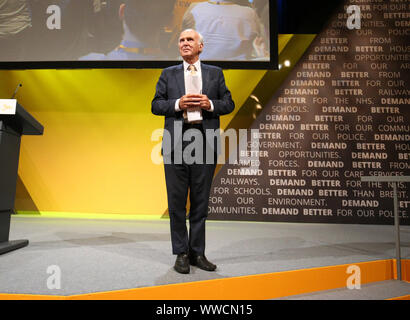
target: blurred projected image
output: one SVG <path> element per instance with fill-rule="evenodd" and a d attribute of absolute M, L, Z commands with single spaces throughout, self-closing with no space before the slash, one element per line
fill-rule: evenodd
<path fill-rule="evenodd" d="M 136 61 L 179 60 L 178 37 L 181 31 L 189 28 L 196 29 L 204 37 L 204 50 L 201 55 L 201 60 L 230 61 L 270 61 L 269 8 L 269 0 L 231 0 L 209 1 L 187 0 L 0 0 L 0 62 L 51 61 L 100 61 L 104 60 L 117 61 Z"/>

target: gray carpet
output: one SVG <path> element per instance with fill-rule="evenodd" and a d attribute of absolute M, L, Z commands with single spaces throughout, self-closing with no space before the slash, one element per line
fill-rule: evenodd
<path fill-rule="evenodd" d="M 285 297 L 275 300 L 381 300 L 410 295 L 410 283 L 402 281 L 392 280 L 383 281 L 362 285 L 360 289 L 346 289 L 348 288 L 322 291 L 313 293 Z"/>
<path fill-rule="evenodd" d="M 49 218 L 24 216 L 12 216 L 10 240 L 29 239 L 29 246 L 0 256 L 0 293 L 68 295 L 169 284 L 256 274 L 394 258 L 395 257 L 394 226 L 307 224 L 285 223 L 207 222 L 207 258 L 218 265 L 218 271 L 211 273 L 192 267 L 191 274 L 183 275 L 176 273 L 172 268 L 175 258 L 171 253 L 169 226 L 169 220 L 152 221 L 96 220 Z M 57 265 L 61 271 L 61 289 L 48 289 L 47 284 L 48 275 L 47 268 L 52 265 Z M 401 226 L 402 258 L 410 259 L 410 226 Z"/>

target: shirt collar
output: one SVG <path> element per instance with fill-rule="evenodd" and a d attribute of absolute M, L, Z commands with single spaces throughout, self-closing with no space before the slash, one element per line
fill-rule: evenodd
<path fill-rule="evenodd" d="M 201 71 L 201 61 L 198 59 L 196 63 L 193 64 L 195 67 L 198 73 L 199 72 Z M 187 70 L 190 64 L 188 63 L 184 60 L 183 61 L 184 71 L 188 71 Z"/>

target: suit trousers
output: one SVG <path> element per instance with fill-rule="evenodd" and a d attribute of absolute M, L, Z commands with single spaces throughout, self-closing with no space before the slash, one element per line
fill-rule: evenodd
<path fill-rule="evenodd" d="M 195 163 L 189 164 L 183 158 L 182 163 L 174 163 L 175 156 L 171 156 L 172 160 L 170 164 L 164 164 L 167 192 L 171 234 L 172 248 L 173 254 L 187 253 L 197 255 L 204 255 L 205 251 L 205 224 L 208 213 L 208 206 L 211 187 L 216 165 L 216 156 L 213 164 L 206 164 L 205 159 L 205 148 L 204 146 L 202 163 Z M 193 125 L 188 125 L 184 124 L 183 132 L 191 128 L 195 128 L 201 131 L 205 147 L 205 141 L 204 132 L 201 124 Z M 189 220 L 189 234 L 186 223 L 186 208 L 188 193 L 190 201 Z M 182 142 L 182 150 L 184 150 L 191 142 Z"/>

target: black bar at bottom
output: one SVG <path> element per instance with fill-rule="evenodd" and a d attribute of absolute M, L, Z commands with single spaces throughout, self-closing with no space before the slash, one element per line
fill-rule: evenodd
<path fill-rule="evenodd" d="M 20 301 L 0 300 L 0 307 L 4 310 L 10 309 L 17 315 L 27 312 L 31 315 L 35 312 L 41 313 L 46 307 L 64 308 L 65 314 L 74 317 L 80 313 L 85 314 L 89 312 L 89 316 L 118 316 L 118 309 L 122 312 L 138 312 L 139 318 L 166 320 L 171 319 L 179 320 L 192 319 L 222 319 L 249 320 L 253 319 L 262 320 L 271 318 L 276 319 L 279 312 L 286 312 L 303 320 L 308 315 L 312 315 L 314 319 L 329 319 L 328 315 L 317 312 L 322 308 L 331 307 L 344 317 L 351 315 L 352 310 L 361 317 L 376 315 L 389 310 L 400 310 L 407 311 L 408 304 L 399 302 L 373 300 L 325 301 L 302 300 L 278 301 L 240 300 L 236 301 L 230 300 L 206 301 L 201 300 L 195 301 L 154 301 L 150 300 L 128 301 L 112 301 L 108 300 L 90 301 L 57 300 L 53 301 L 29 300 Z"/>

